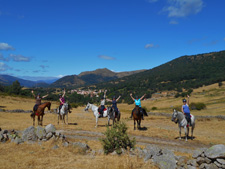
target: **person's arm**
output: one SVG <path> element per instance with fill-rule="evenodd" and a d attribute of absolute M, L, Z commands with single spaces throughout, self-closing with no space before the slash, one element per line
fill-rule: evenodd
<path fill-rule="evenodd" d="M 183 106 L 182 104 L 181 110 L 183 113 L 184 115 Z"/>
<path fill-rule="evenodd" d="M 65 89 L 65 87 L 63 93 L 62 97 L 64 97 L 66 92 Z"/>
<path fill-rule="evenodd" d="M 189 105 L 189 95 L 186 96 L 188 97 L 187 101 L 188 107 Z"/>
<path fill-rule="evenodd" d="M 106 101 L 111 102 L 113 101 L 109 99 L 105 99 L 107 100 Z"/>
<path fill-rule="evenodd" d="M 42 96 L 42 99 L 48 96 L 48 94 L 44 96 Z"/>
<path fill-rule="evenodd" d="M 61 104 L 64 104 L 61 99 L 61 97 L 59 100 Z"/>
<path fill-rule="evenodd" d="M 147 95 L 145 94 L 139 99 L 141 100 Z"/>
<path fill-rule="evenodd" d="M 36 98 L 36 97 L 33 90 L 31 92 L 34 97 Z"/>
<path fill-rule="evenodd" d="M 130 97 L 131 97 L 134 102 L 135 100 L 132 95 L 132 94 L 131 92 Z"/>
<path fill-rule="evenodd" d="M 115 100 L 118 101 L 119 100 L 121 96 L 120 96 Z"/>
<path fill-rule="evenodd" d="M 105 90 L 104 94 L 103 98 L 104 97 L 105 100 L 106 98 L 106 94 L 107 90 Z"/>

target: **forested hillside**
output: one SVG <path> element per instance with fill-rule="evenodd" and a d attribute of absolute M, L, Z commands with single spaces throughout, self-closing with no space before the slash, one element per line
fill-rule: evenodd
<path fill-rule="evenodd" d="M 150 96 L 150 94 L 158 91 L 173 90 L 180 92 L 184 89 L 188 89 L 195 88 L 199 87 L 203 85 L 207 85 L 225 80 L 225 51 L 221 51 L 219 52 L 214 52 L 205 54 L 201 54 L 189 56 L 183 56 L 173 60 L 169 62 L 154 68 L 140 73 L 125 77 L 112 81 L 105 83 L 101 83 L 96 86 L 97 90 L 98 89 L 106 88 L 110 90 L 110 95 L 117 95 L 121 94 L 129 100 L 128 93 L 133 92 L 139 95 L 146 93 Z"/>

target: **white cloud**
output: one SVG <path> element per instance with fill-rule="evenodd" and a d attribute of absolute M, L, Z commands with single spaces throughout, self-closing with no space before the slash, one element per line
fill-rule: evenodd
<path fill-rule="evenodd" d="M 10 67 L 4 63 L 2 62 L 0 62 L 0 71 L 5 71 L 9 69 Z"/>
<path fill-rule="evenodd" d="M 145 47 L 147 49 L 154 48 L 158 48 L 160 46 L 158 45 L 150 44 L 146 44 Z"/>
<path fill-rule="evenodd" d="M 203 6 L 203 0 L 168 0 L 168 1 L 170 5 L 166 7 L 162 10 L 168 12 L 168 17 L 184 17 L 195 14 L 199 13 L 202 10 Z"/>
<path fill-rule="evenodd" d="M 61 78 L 65 76 L 66 75 L 58 75 L 57 78 Z"/>
<path fill-rule="evenodd" d="M 0 50 L 15 50 L 13 47 L 6 43 L 0 43 Z"/>
<path fill-rule="evenodd" d="M 9 61 L 9 60 L 8 56 L 6 59 L 0 52 L 0 60 L 3 61 Z"/>
<path fill-rule="evenodd" d="M 29 62 L 31 58 L 30 57 L 26 57 L 21 55 L 17 55 L 11 54 L 9 55 L 10 59 L 13 59 L 13 61 L 18 62 Z"/>
<path fill-rule="evenodd" d="M 99 55 L 98 57 L 105 60 L 115 60 L 115 58 L 113 57 L 108 56 L 104 55 Z"/>

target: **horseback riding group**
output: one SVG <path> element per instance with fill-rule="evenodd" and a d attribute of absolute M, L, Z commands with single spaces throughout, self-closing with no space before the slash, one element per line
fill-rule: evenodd
<path fill-rule="evenodd" d="M 89 109 L 89 108 L 93 111 L 94 115 L 96 118 L 96 128 L 98 124 L 98 118 L 107 117 L 108 117 L 108 126 L 109 124 L 110 119 L 113 120 L 113 125 L 115 121 L 119 121 L 121 115 L 119 110 L 117 106 L 117 102 L 121 97 L 120 95 L 117 99 L 114 95 L 112 99 L 112 100 L 106 98 L 106 94 L 107 90 L 105 90 L 100 102 L 100 106 L 98 107 L 92 104 L 88 103 L 85 109 L 85 111 Z M 192 138 L 193 136 L 193 132 L 195 125 L 195 120 L 194 116 L 190 114 L 189 104 L 189 96 L 186 97 L 188 97 L 188 101 L 185 99 L 183 99 L 183 104 L 181 108 L 181 112 L 174 110 L 171 120 L 176 123 L 178 123 L 178 127 L 180 128 L 180 136 L 181 134 L 181 128 L 182 126 L 185 130 L 186 140 L 188 135 L 190 125 L 192 128 Z M 134 122 L 134 131 L 136 128 L 136 121 L 139 130 L 141 127 L 141 120 L 144 120 L 144 116 L 148 116 L 145 110 L 141 106 L 141 100 L 145 99 L 146 94 L 145 94 L 141 97 L 136 96 L 135 99 L 132 94 L 130 92 L 130 96 L 132 100 L 133 100 L 135 104 L 135 108 L 132 110 L 130 118 L 133 118 Z M 35 95 L 32 89 L 32 93 L 36 101 L 36 103 L 33 109 L 33 114 L 32 112 L 31 116 L 33 119 L 33 125 L 35 125 L 35 115 L 39 116 L 38 117 L 38 124 L 42 125 L 43 118 L 44 112 L 45 107 L 48 107 L 49 111 L 50 109 L 51 103 L 47 102 L 43 104 L 41 102 L 42 99 L 48 96 L 48 94 L 44 96 L 41 97 L 40 94 Z M 65 124 L 65 115 L 67 115 L 67 125 L 68 123 L 68 112 L 71 113 L 70 109 L 68 105 L 65 100 L 65 90 L 64 88 L 63 94 L 59 94 L 59 100 L 60 104 L 57 110 L 58 118 L 58 124 L 59 122 L 59 117 Z M 106 101 L 111 102 L 112 106 L 106 108 L 105 105 Z"/>

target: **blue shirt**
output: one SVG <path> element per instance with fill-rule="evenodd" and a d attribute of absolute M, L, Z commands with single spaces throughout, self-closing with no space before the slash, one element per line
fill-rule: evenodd
<path fill-rule="evenodd" d="M 137 99 L 139 100 L 135 99 L 135 105 L 141 107 L 141 100 L 139 99 Z"/>
<path fill-rule="evenodd" d="M 183 106 L 183 112 L 185 113 L 189 113 L 190 115 L 190 110 L 188 105 L 186 104 L 184 105 Z"/>

